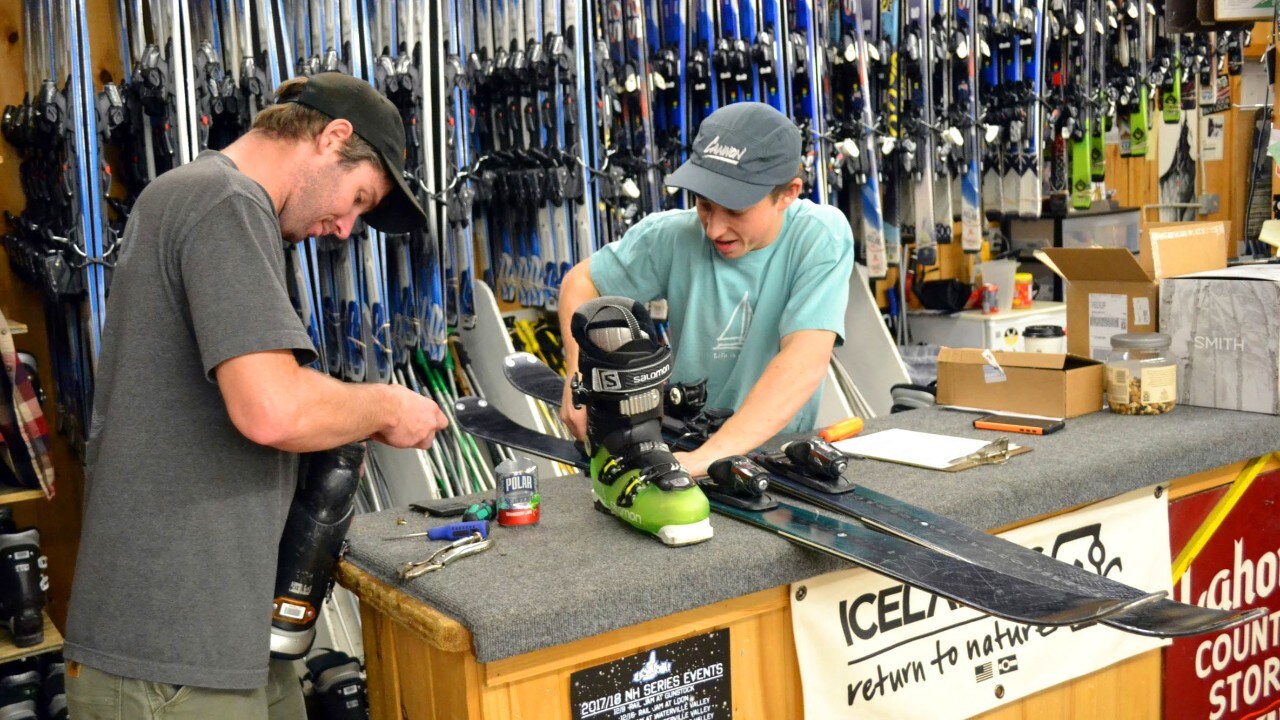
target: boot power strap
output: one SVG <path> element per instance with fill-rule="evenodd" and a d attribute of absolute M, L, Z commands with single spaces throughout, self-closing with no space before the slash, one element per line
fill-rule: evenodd
<path fill-rule="evenodd" d="M 596 367 L 591 370 L 591 391 L 599 393 L 629 393 L 661 387 L 671 372 L 671 354 L 669 349 L 664 348 L 654 361 L 644 366 L 632 368 L 610 368 Z"/>

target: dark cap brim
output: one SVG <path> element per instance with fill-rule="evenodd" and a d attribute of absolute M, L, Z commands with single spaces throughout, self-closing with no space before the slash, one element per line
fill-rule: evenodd
<path fill-rule="evenodd" d="M 400 234 L 423 228 L 426 224 L 426 215 L 404 177 L 403 169 L 396 166 L 382 155 L 384 168 L 391 179 L 391 190 L 377 207 L 363 215 L 364 220 L 375 229 L 385 233 Z"/>
<path fill-rule="evenodd" d="M 771 184 L 761 185 L 745 182 L 712 172 L 690 161 L 687 161 L 664 179 L 666 185 L 687 190 L 729 210 L 738 211 L 751 207 L 765 198 L 776 185 Z"/>

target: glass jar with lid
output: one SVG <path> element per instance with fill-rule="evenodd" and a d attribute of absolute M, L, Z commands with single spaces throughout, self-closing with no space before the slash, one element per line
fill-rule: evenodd
<path fill-rule="evenodd" d="M 1128 333 L 1111 336 L 1112 351 L 1106 363 L 1106 390 L 1109 407 L 1115 413 L 1131 415 L 1155 415 L 1171 411 L 1176 404 L 1177 390 L 1176 364 L 1167 354 L 1171 344 L 1170 336 L 1163 333 Z"/>

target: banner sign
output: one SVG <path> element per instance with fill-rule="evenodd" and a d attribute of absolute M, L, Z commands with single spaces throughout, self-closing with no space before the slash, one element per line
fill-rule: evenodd
<path fill-rule="evenodd" d="M 570 680 L 571 719 L 578 720 L 732 720 L 732 706 L 730 674 L 729 630 L 721 629 L 572 673 Z"/>
<path fill-rule="evenodd" d="M 1277 520 L 1277 509 L 1280 505 L 1280 472 L 1257 477 L 1177 583 L 1173 597 L 1182 602 L 1223 609 L 1270 608 L 1270 614 L 1263 619 L 1219 633 L 1175 640 L 1164 655 L 1164 717 L 1170 720 L 1255 720 L 1280 718 L 1280 595 L 1277 585 L 1280 580 L 1280 524 Z M 1180 552 L 1227 490 L 1226 486 L 1175 501 L 1170 507 L 1170 545 Z"/>
<path fill-rule="evenodd" d="M 966 718 L 1167 644 L 1102 626 L 1078 629 L 1028 626 L 996 618 L 907 586 L 865 569 L 857 568 L 825 575 L 791 586 L 792 623 L 801 674 L 806 718 L 911 719 Z M 1000 537 L 1149 592 L 1170 589 L 1167 496 L 1148 488 L 1004 533 Z"/>

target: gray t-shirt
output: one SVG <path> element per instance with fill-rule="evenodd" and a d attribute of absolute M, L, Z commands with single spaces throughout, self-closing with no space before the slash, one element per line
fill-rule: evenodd
<path fill-rule="evenodd" d="M 249 353 L 290 348 L 302 363 L 315 359 L 313 347 L 287 295 L 282 235 L 270 196 L 221 153 L 204 152 L 195 161 L 160 176 L 138 198 L 128 222 L 113 280 L 97 380 L 89 444 L 83 528 L 67 626 L 65 657 L 106 672 L 156 682 L 230 689 L 256 688 L 266 684 L 277 550 L 296 482 L 297 455 L 249 442 L 232 424 L 212 372 L 220 362 Z"/>

